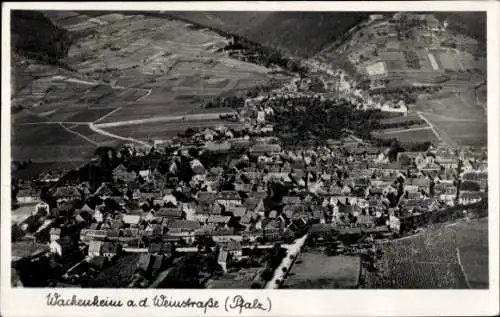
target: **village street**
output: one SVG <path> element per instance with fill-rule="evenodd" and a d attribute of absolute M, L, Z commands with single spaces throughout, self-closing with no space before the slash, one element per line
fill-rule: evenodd
<path fill-rule="evenodd" d="M 294 262 L 306 240 L 307 240 L 308 234 L 305 234 L 304 236 L 295 240 L 292 244 L 286 246 L 282 245 L 287 248 L 287 255 L 283 259 L 281 263 L 275 271 L 273 278 L 266 284 L 266 289 L 273 289 L 278 288 L 278 283 L 275 282 L 279 280 L 282 281 L 286 274 L 283 270 L 284 267 L 287 273 L 290 270 L 291 266 Z"/>

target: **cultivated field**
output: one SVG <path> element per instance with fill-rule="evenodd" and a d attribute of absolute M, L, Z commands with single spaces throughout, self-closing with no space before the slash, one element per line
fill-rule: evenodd
<path fill-rule="evenodd" d="M 95 145 L 63 145 L 17 146 L 13 145 L 11 149 L 11 155 L 14 160 L 31 160 L 34 162 L 41 163 L 67 162 L 77 166 L 87 162 L 89 158 L 90 158 L 94 155 L 96 147 Z"/>
<path fill-rule="evenodd" d="M 443 131 L 453 138 L 456 143 L 461 146 L 487 146 L 487 126 L 486 122 L 473 122 L 475 121 L 455 122 L 442 121 L 438 123 L 439 129 Z"/>
<path fill-rule="evenodd" d="M 478 222 L 462 223 L 437 229 L 430 229 L 426 232 L 415 236 L 404 238 L 380 245 L 383 252 L 383 257 L 379 264 L 380 273 L 369 273 L 367 278 L 368 288 L 387 288 L 418 289 L 422 288 L 449 289 L 484 288 L 488 285 L 488 264 L 487 220 L 483 219 Z"/>
<path fill-rule="evenodd" d="M 379 124 L 383 126 L 392 125 L 403 125 L 407 123 L 408 122 L 422 123 L 422 124 L 426 122 L 417 115 L 415 114 L 409 114 L 405 116 L 396 116 L 398 117 L 379 119 Z"/>
<path fill-rule="evenodd" d="M 297 260 L 291 270 L 285 283 L 285 288 L 304 289 L 345 289 L 357 287 L 359 278 L 361 263 L 359 257 L 353 256 L 328 256 L 321 253 L 306 252 L 300 254 Z"/>
<path fill-rule="evenodd" d="M 106 118 L 103 122 L 139 119 L 153 115 L 182 114 L 200 107 L 203 103 L 220 94 L 235 89 L 265 84 L 269 77 L 267 68 L 231 59 L 216 50 L 226 44 L 227 40 L 213 32 L 189 28 L 186 23 L 162 18 L 137 15 L 113 15 L 114 20 L 95 30 L 99 34 L 84 38 L 69 52 L 70 63 L 96 77 L 109 77 L 118 79 L 117 86 L 142 88 L 146 92 L 139 101 L 119 104 L 122 108 Z M 103 55 L 98 59 L 92 59 L 93 53 L 98 51 Z M 95 71 L 105 69 L 102 74 Z"/>
<path fill-rule="evenodd" d="M 426 112 L 458 119 L 474 119 L 478 120 L 485 119 L 483 109 L 474 104 L 472 98 L 465 93 L 459 92 L 449 95 L 449 97 L 432 99 L 423 101 L 418 100 L 416 109 L 420 111 Z"/>
<path fill-rule="evenodd" d="M 402 144 L 408 143 L 425 142 L 430 142 L 435 144 L 439 142 L 438 138 L 429 125 L 425 124 L 410 126 L 409 129 L 400 128 L 396 128 L 379 130 L 372 132 L 372 136 L 378 139 L 387 140 L 393 139 L 397 139 Z"/>
<path fill-rule="evenodd" d="M 435 26 L 430 28 L 422 27 L 412 28 L 396 19 L 388 19 L 393 14 L 386 14 L 384 19 L 363 24 L 340 46 L 330 45 L 313 58 L 330 65 L 332 69 L 340 68 L 348 73 L 352 79 L 361 83 L 366 79 L 375 80 L 383 80 L 387 89 L 407 89 L 411 92 L 417 87 L 427 86 L 443 88 L 429 95 L 420 94 L 415 106 L 411 101 L 408 105 L 409 109 L 419 112 L 432 123 L 434 129 L 439 134 L 442 141 L 452 146 L 486 144 L 485 92 L 479 89 L 474 94 L 474 89 L 486 82 L 485 35 L 477 36 L 482 33 L 469 27 L 469 24 L 484 27 L 485 16 L 478 14 L 447 14 L 436 13 L 437 21 L 431 17 L 425 17 Z M 436 141 L 431 130 L 421 130 L 412 132 L 403 131 L 401 135 L 391 134 L 390 137 L 398 136 L 401 140 L 410 140 L 414 135 L 416 139 L 427 141 Z M 460 21 L 467 21 L 463 26 L 453 22 L 448 25 L 448 29 L 443 27 L 442 22 L 449 16 L 457 16 Z M 458 119 L 467 119 L 472 123 L 448 124 Z M 446 120 L 430 119 L 432 114 L 447 117 Z M 377 94 L 384 89 L 380 88 L 376 90 Z"/>
<path fill-rule="evenodd" d="M 443 139 L 449 139 L 452 145 L 464 145 L 481 146 L 487 144 L 487 119 L 485 115 L 485 108 L 482 108 L 477 101 L 477 96 L 473 90 L 467 88 L 456 91 L 455 89 L 443 89 L 439 96 L 429 99 L 419 98 L 414 109 L 420 112 L 430 123 L 434 125 L 438 133 L 442 134 Z"/>
<path fill-rule="evenodd" d="M 55 24 L 71 32 L 75 39 L 64 62 L 75 71 L 54 66 L 48 66 L 17 56 L 14 63 L 16 70 L 13 105 L 24 108 L 12 115 L 13 158 L 17 160 L 29 159 L 45 163 L 63 161 L 84 161 L 92 155 L 96 147 L 123 142 L 122 136 L 136 135 L 142 139 L 176 135 L 190 127 L 190 123 L 184 122 L 175 125 L 152 124 L 138 125 L 139 120 L 196 113 L 204 103 L 217 96 L 230 94 L 235 91 L 266 84 L 271 77 L 281 80 L 287 79 L 282 75 L 271 75 L 265 67 L 235 60 L 218 50 L 227 44 L 228 40 L 214 32 L 190 27 L 187 23 L 161 16 L 146 16 L 137 14 L 96 12 L 88 15 L 81 13 L 54 11 L 45 13 Z M 121 126 L 113 128 L 118 136 L 113 136 L 102 130 L 91 129 L 91 125 L 107 124 L 121 121 Z M 218 119 L 210 117 L 196 121 L 193 127 L 209 127 L 221 123 Z M 131 121 L 135 125 L 125 126 L 125 121 Z"/>
<path fill-rule="evenodd" d="M 51 123 L 47 124 L 42 123 L 38 124 L 13 124 L 12 128 L 11 145 L 12 143 L 11 154 L 13 160 L 29 160 L 39 163 L 62 162 L 74 162 L 74 164 L 79 165 L 87 160 L 94 155 L 95 149 L 99 146 L 108 145 L 110 146 L 117 145 L 117 140 L 97 134 L 89 130 L 88 126 L 84 125 L 63 124 Z"/>

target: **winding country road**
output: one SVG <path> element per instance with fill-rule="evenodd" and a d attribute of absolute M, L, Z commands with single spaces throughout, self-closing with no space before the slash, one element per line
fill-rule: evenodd
<path fill-rule="evenodd" d="M 129 137 L 125 137 L 111 133 L 100 128 L 93 123 L 89 123 L 89 128 L 96 133 L 107 136 L 111 138 L 113 138 L 121 140 L 140 144 L 146 146 L 151 146 L 148 143 L 140 140 Z"/>

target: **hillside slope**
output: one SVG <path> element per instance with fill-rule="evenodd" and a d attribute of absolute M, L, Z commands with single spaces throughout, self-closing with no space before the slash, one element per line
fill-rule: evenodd
<path fill-rule="evenodd" d="M 66 56 L 71 45 L 72 41 L 71 37 L 67 31 L 57 26 L 41 12 L 37 11 L 25 11 L 17 10 L 12 12 L 11 21 L 11 37 L 13 50 L 20 55 L 39 58 L 49 62 L 56 62 Z"/>
<path fill-rule="evenodd" d="M 356 13 L 350 12 L 168 12 L 167 14 L 173 17 L 186 20 L 201 25 L 244 37 L 259 44 L 277 49 L 293 56 L 308 58 L 320 51 L 325 45 L 333 41 L 347 30 L 368 16 L 367 12 Z"/>

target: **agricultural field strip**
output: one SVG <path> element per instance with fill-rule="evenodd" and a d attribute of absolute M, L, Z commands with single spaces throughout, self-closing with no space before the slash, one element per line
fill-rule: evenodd
<path fill-rule="evenodd" d="M 184 62 L 193 63 L 199 63 L 200 59 L 203 61 L 214 61 L 220 65 L 223 69 L 207 69 L 205 73 L 211 74 L 216 78 L 210 78 L 214 80 L 232 77 L 237 81 L 232 80 L 227 86 L 216 89 L 214 91 L 221 92 L 235 88 L 242 76 L 248 76 L 249 73 L 265 76 L 268 70 L 251 64 L 232 59 L 208 50 L 206 46 L 214 41 L 211 39 L 199 44 L 192 44 L 175 41 L 165 40 L 160 40 L 159 43 L 169 47 L 161 47 L 148 41 L 142 44 L 143 48 L 147 50 L 152 47 L 157 49 L 152 56 L 146 60 L 146 64 L 153 62 L 158 59 L 158 57 L 166 52 L 171 54 L 170 50 L 178 51 L 189 57 Z M 84 135 L 76 131 L 71 130 L 68 126 L 76 127 L 84 124 L 88 125 L 89 129 L 96 133 L 116 139 L 137 142 L 142 144 L 143 142 L 130 137 L 126 138 L 101 129 L 95 122 L 99 122 L 119 111 L 121 107 L 115 108 L 110 106 L 110 112 L 92 122 L 74 121 L 55 120 L 48 122 L 38 123 L 32 122 L 26 124 L 55 124 L 59 125 L 69 132 L 82 138 L 86 141 L 94 145 L 98 144 Z M 65 82 L 91 86 L 107 84 L 99 81 L 90 81 L 85 79 L 73 78 L 58 75 L 51 78 L 54 80 L 61 80 Z M 152 93 L 153 89 L 135 88 L 132 89 L 144 90 L 146 93 L 138 99 L 145 99 Z M 127 87 L 116 85 L 111 87 L 115 89 L 127 89 Z M 171 118 L 160 118 L 160 122 L 169 121 Z M 112 53 L 104 52 L 108 57 L 112 58 Z M 180 126 L 188 126 L 189 124 L 182 123 Z M 208 56 L 199 56 L 200 52 Z M 144 122 L 139 121 L 133 123 L 140 124 Z M 177 60 L 174 66 L 178 64 Z"/>
<path fill-rule="evenodd" d="M 427 125 L 419 125 L 419 127 L 412 128 L 406 129 L 403 128 L 399 129 L 400 128 L 390 129 L 378 130 L 377 133 L 386 134 L 395 134 L 403 132 L 407 132 L 423 130 L 431 129 L 431 126 Z"/>
<path fill-rule="evenodd" d="M 171 124 L 149 125 L 142 125 L 137 128 L 129 125 L 125 126 L 114 127 L 110 127 L 107 131 L 114 131 L 111 133 L 119 133 L 116 131 L 131 131 L 132 135 L 134 132 L 139 133 L 143 133 L 140 131 L 147 131 L 151 132 L 160 131 L 183 131 L 188 128 L 199 128 L 214 127 L 218 125 L 223 125 L 229 127 L 240 127 L 242 123 L 236 122 L 229 122 L 218 120 L 206 120 L 204 121 L 180 122 L 174 122 Z"/>
<path fill-rule="evenodd" d="M 92 86 L 95 86 L 105 84 L 105 83 L 97 81 L 92 81 L 84 80 L 76 78 L 69 78 L 65 76 L 56 75 L 51 78 L 53 80 L 59 80 L 67 82 L 75 83 L 80 84 Z M 127 87 L 119 86 L 112 86 L 108 84 L 105 85 L 109 85 L 113 89 L 124 89 Z"/>
<path fill-rule="evenodd" d="M 411 113 L 410 113 L 406 116 L 401 116 L 393 118 L 380 119 L 379 122 L 382 125 L 400 123 L 405 123 L 409 121 L 422 121 L 422 120 L 418 115 Z"/>
<path fill-rule="evenodd" d="M 121 105 L 120 107 L 118 107 L 111 111 L 105 115 L 101 117 L 94 121 L 94 123 L 96 123 L 102 120 L 116 112 L 122 109 Z"/>

